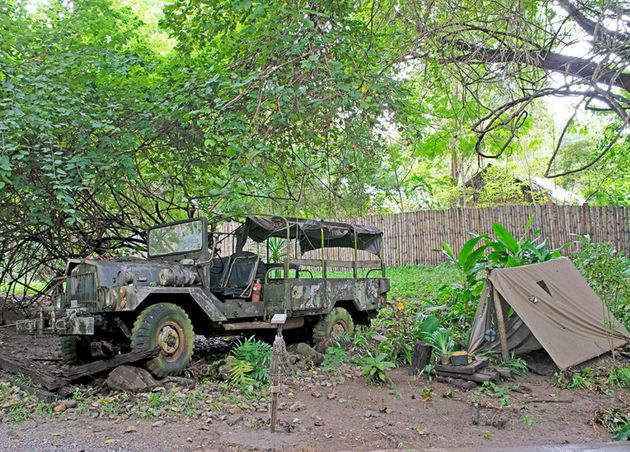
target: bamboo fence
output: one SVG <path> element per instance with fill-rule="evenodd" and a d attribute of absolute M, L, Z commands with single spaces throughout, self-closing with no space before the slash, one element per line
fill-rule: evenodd
<path fill-rule="evenodd" d="M 427 264 L 437 264 L 446 260 L 439 251 L 442 242 L 446 242 L 455 250 L 459 250 L 467 240 L 476 234 L 491 234 L 493 223 L 502 223 L 519 238 L 523 234 L 529 218 L 533 215 L 533 230 L 539 229 L 550 247 L 559 247 L 568 242 L 572 245 L 562 251 L 565 255 L 570 253 L 581 235 L 589 235 L 594 242 L 609 242 L 618 250 L 630 253 L 630 209 L 626 207 L 601 207 L 539 205 L 535 206 L 507 206 L 492 208 L 458 208 L 446 210 L 423 210 L 414 212 L 331 219 L 332 220 L 375 226 L 384 232 L 383 255 L 387 266 Z M 354 251 L 347 249 L 330 249 L 325 251 L 327 259 L 352 260 Z M 238 224 L 228 223 L 219 228 L 224 232 L 232 231 Z M 223 247 L 223 255 L 230 254 L 232 246 L 226 243 Z M 310 251 L 304 257 L 320 257 L 319 251 Z M 261 252 L 254 244 L 248 244 L 249 250 Z M 359 259 L 371 259 L 366 253 L 359 253 Z"/>

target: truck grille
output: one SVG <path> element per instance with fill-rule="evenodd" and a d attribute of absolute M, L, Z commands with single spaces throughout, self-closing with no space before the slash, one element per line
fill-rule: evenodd
<path fill-rule="evenodd" d="M 68 301 L 76 300 L 80 303 L 84 303 L 90 301 L 96 301 L 97 297 L 95 273 L 92 272 L 88 273 L 74 273 L 70 275 L 68 279 L 69 287 L 69 294 Z"/>

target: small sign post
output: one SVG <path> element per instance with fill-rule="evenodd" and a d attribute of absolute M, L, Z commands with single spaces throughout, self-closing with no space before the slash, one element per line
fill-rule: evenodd
<path fill-rule="evenodd" d="M 277 325 L 277 334 L 275 338 L 272 350 L 272 356 L 270 373 L 272 385 L 270 390 L 272 398 L 271 402 L 270 419 L 270 432 L 275 432 L 277 421 L 277 415 L 278 399 L 281 387 L 280 384 L 280 379 L 282 371 L 281 367 L 286 367 L 286 360 L 287 356 L 286 347 L 282 335 L 282 328 L 287 319 L 287 314 L 275 314 L 270 323 Z"/>

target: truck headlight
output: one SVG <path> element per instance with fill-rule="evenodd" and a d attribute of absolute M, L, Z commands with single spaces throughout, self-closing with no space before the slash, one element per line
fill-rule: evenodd
<path fill-rule="evenodd" d="M 111 289 L 106 292 L 105 301 L 106 307 L 111 308 L 115 307 L 117 297 L 116 294 L 115 290 Z"/>

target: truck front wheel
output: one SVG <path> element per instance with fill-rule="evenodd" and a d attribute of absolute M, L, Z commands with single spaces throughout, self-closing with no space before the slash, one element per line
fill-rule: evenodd
<path fill-rule="evenodd" d="M 154 359 L 146 363 L 147 369 L 157 376 L 162 377 L 169 375 L 176 375 L 182 372 L 191 359 L 194 345 L 194 334 L 191 322 L 185 311 L 177 305 L 169 303 L 159 303 L 145 308 L 136 320 L 132 332 L 132 348 L 137 349 L 159 347 L 161 348 L 160 354 Z"/>

